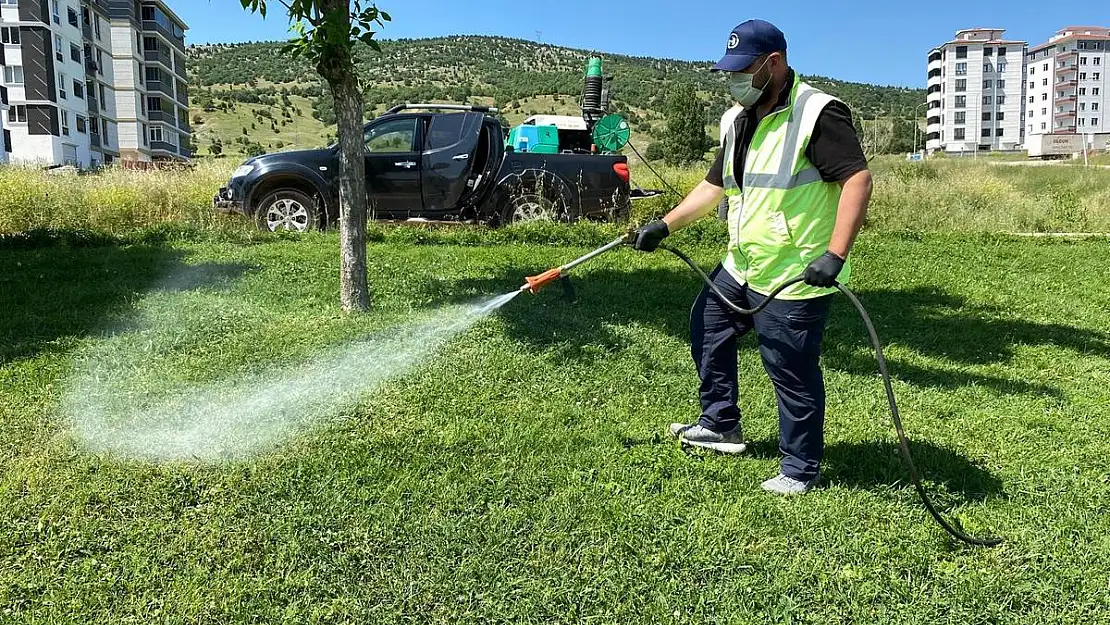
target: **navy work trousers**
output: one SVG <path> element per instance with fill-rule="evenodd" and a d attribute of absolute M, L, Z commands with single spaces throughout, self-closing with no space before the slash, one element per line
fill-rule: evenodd
<path fill-rule="evenodd" d="M 701 381 L 700 390 L 702 414 L 698 424 L 717 432 L 727 432 L 740 425 L 741 414 L 738 405 L 738 339 L 755 328 L 763 364 L 777 395 L 779 418 L 779 446 L 782 453 L 781 472 L 791 478 L 807 481 L 817 476 L 823 454 L 823 431 L 825 411 L 825 390 L 820 364 L 821 343 L 832 299 L 832 295 L 802 300 L 774 300 L 762 311 L 753 316 L 740 315 L 724 305 L 705 287 L 697 298 L 691 312 L 691 351 Z M 743 308 L 750 309 L 762 303 L 765 297 L 740 284 L 720 264 L 710 276 L 717 287 L 732 301 Z"/>

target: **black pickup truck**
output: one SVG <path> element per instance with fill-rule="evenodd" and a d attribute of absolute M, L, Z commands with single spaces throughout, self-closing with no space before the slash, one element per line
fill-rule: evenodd
<path fill-rule="evenodd" d="M 556 154 L 524 153 L 506 150 L 503 126 L 490 113 L 496 109 L 459 105 L 399 105 L 364 126 L 365 167 L 370 217 L 381 220 L 470 221 L 497 225 L 542 217 L 559 220 L 590 219 L 620 219 L 627 215 L 630 204 L 628 159 L 621 155 L 599 155 L 577 150 Z M 261 229 L 303 231 L 328 228 L 338 218 L 338 147 L 334 145 L 322 149 L 268 154 L 246 160 L 213 200 L 215 208 L 227 213 L 236 212 L 255 220 Z"/>

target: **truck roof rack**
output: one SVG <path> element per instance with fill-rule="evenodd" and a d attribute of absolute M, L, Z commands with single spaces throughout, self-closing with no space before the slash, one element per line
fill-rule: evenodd
<path fill-rule="evenodd" d="M 471 105 L 418 103 L 414 104 L 406 103 L 397 105 L 387 110 L 385 114 L 394 114 L 405 110 L 414 109 L 428 109 L 449 110 L 488 113 L 498 113 L 499 109 L 494 107 Z"/>

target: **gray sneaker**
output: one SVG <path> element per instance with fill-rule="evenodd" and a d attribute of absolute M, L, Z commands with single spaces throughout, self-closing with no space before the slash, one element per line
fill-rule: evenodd
<path fill-rule="evenodd" d="M 672 423 L 669 428 L 670 434 L 684 444 L 707 449 L 727 454 L 739 454 L 746 450 L 740 425 L 728 432 L 722 434 L 714 432 L 697 424 Z"/>
<path fill-rule="evenodd" d="M 807 481 L 802 481 L 788 477 L 780 473 L 775 477 L 768 480 L 762 483 L 762 488 L 766 491 L 776 494 L 783 495 L 790 495 L 803 494 L 811 490 L 816 487 L 820 479 L 820 474 L 811 480 Z"/>

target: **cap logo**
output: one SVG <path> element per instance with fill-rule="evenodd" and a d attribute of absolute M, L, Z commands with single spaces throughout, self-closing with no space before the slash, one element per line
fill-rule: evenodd
<path fill-rule="evenodd" d="M 739 44 L 739 37 L 736 33 L 732 33 L 729 39 L 727 47 L 730 50 L 735 49 Z"/>

